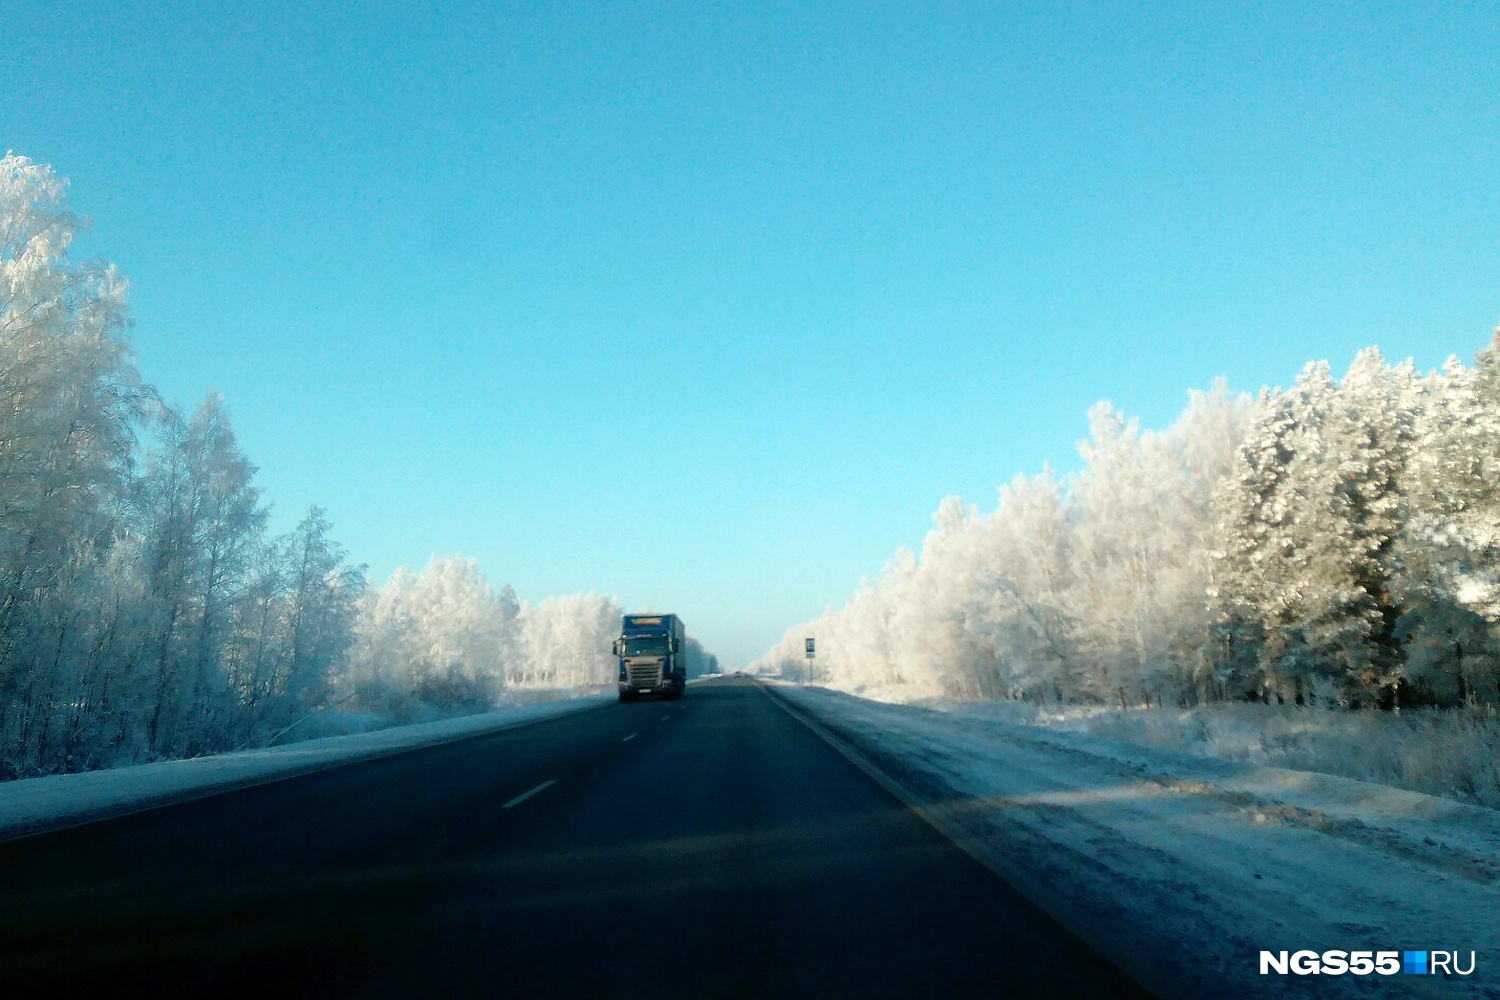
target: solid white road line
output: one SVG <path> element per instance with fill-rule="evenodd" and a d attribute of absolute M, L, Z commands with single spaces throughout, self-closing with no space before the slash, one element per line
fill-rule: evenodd
<path fill-rule="evenodd" d="M 556 783 L 555 779 L 549 779 L 504 804 L 502 808 L 509 809 L 520 804 L 535 795 L 543 791 Z"/>
<path fill-rule="evenodd" d="M 633 739 L 637 736 L 637 733 L 631 733 L 622 739 L 621 742 L 627 742 Z"/>

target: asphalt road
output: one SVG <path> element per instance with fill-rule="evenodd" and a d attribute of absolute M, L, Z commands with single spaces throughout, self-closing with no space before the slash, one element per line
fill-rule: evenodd
<path fill-rule="evenodd" d="M 824 997 L 1137 996 L 1140 988 L 913 815 L 749 681 L 733 678 L 695 685 L 682 701 L 610 705 L 534 725 L 0 845 L 0 995 L 216 995 L 232 989 L 270 996 Z"/>

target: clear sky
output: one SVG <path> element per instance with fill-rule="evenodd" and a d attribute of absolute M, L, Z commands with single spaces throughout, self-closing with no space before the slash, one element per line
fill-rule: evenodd
<path fill-rule="evenodd" d="M 0 0 L 7 83 L 0 101 L 0 146 L 56 166 L 94 227 L 85 249 L 117 262 L 133 280 L 134 343 L 144 376 L 186 406 L 220 389 L 281 529 L 314 501 L 329 509 L 339 538 L 379 582 L 396 566 L 460 552 L 527 598 L 588 588 L 680 615 L 731 666 L 757 656 L 789 626 L 843 600 L 901 545 L 919 545 L 938 500 L 955 492 L 985 506 L 1015 472 L 1073 468 L 1088 406 L 1102 397 L 1160 427 L 1218 374 L 1240 389 L 1289 383 L 1305 360 L 1328 357 L 1338 371 L 1367 343 L 1427 368 L 1482 347 L 1500 316 L 1500 7 L 1490 3 L 878 4 L 130 4 Z"/>

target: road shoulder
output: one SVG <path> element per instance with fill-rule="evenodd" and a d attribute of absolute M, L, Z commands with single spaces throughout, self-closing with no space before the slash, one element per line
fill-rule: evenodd
<path fill-rule="evenodd" d="M 1482 964 L 1500 945 L 1492 916 L 1500 902 L 1495 878 L 1484 864 L 1469 864 L 1467 847 L 1488 842 L 1488 810 L 1444 809 L 1451 845 L 1431 836 L 1397 836 L 1398 822 L 1383 830 L 1349 820 L 1320 820 L 1304 798 L 1279 810 L 1267 794 L 1248 799 L 1240 785 L 1256 775 L 1185 781 L 1179 768 L 1157 767 L 1017 726 L 979 725 L 941 712 L 875 703 L 828 690 L 777 685 L 777 697 L 886 774 L 941 830 L 1072 930 L 1161 996 L 1278 995 L 1288 987 L 1282 976 L 1259 976 L 1259 950 L 1450 948 L 1478 951 Z M 1320 977 L 1316 995 L 1445 995 L 1456 985 L 1434 977 L 1344 977 Z M 1483 969 L 1463 986 L 1495 996 L 1495 971 Z"/>

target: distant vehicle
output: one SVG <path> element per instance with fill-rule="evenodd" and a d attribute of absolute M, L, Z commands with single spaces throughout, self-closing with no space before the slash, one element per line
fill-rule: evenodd
<path fill-rule="evenodd" d="M 619 662 L 618 687 L 620 701 L 633 701 L 645 694 L 653 694 L 668 698 L 680 697 L 685 690 L 686 666 L 684 658 L 686 633 L 681 620 L 675 614 L 623 615 L 621 634 L 614 642 L 613 651 Z"/>

